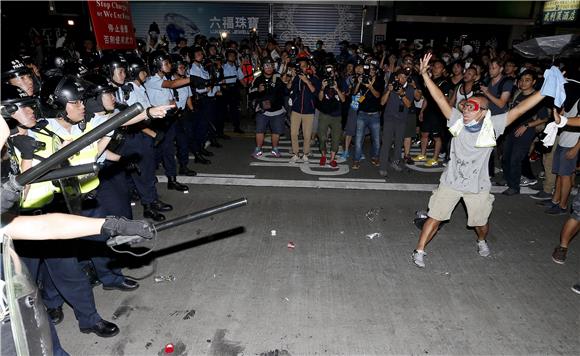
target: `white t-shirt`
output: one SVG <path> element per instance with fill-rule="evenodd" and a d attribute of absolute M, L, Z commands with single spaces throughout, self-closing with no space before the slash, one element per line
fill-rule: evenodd
<path fill-rule="evenodd" d="M 488 163 L 493 147 L 475 147 L 479 132 L 470 133 L 467 129 L 463 128 L 457 136 L 452 138 L 450 153 L 450 159 L 448 164 L 440 179 L 440 184 L 451 188 L 458 191 L 469 193 L 477 193 L 486 191 L 490 191 L 491 185 L 488 168 Z M 505 128 L 507 113 L 490 116 L 497 137 L 503 133 Z M 463 120 L 462 113 L 453 107 L 451 117 L 448 121 L 447 126 L 451 127 L 459 120 Z"/>

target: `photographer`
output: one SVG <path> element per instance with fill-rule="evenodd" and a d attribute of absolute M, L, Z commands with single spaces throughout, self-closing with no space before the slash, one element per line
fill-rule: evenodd
<path fill-rule="evenodd" d="M 379 167 L 380 141 L 380 97 L 385 86 L 384 81 L 381 77 L 377 76 L 378 63 L 374 62 L 363 65 L 363 75 L 359 76 L 354 93 L 360 93 L 358 100 L 359 104 L 357 114 L 357 119 L 354 161 L 352 167 L 354 171 L 360 169 L 360 161 L 362 156 L 364 137 L 365 139 L 365 128 L 368 127 L 371 133 L 372 146 L 371 155 L 371 163 L 375 166 Z"/>
<path fill-rule="evenodd" d="M 414 114 L 413 107 L 413 101 L 415 94 L 415 90 L 407 81 L 407 71 L 400 69 L 394 73 L 393 80 L 388 84 L 386 93 L 381 97 L 381 105 L 386 105 L 383 116 L 384 121 L 379 174 L 385 178 L 387 175 L 387 165 L 390 159 L 390 154 L 391 144 L 394 139 L 394 148 L 391 166 L 395 171 L 401 171 L 401 151 L 406 130 L 409 121 L 408 116 Z"/>
<path fill-rule="evenodd" d="M 293 155 L 290 162 L 295 164 L 300 159 L 299 154 L 299 149 L 298 134 L 301 125 L 304 139 L 302 162 L 308 163 L 315 108 L 316 92 L 320 85 L 319 79 L 315 76 L 308 57 L 304 56 L 298 56 L 296 67 L 292 72 L 291 80 L 288 81 L 287 87 L 290 91 L 290 96 L 292 112 L 290 117 L 291 123 L 291 133 L 292 151 Z"/>
<path fill-rule="evenodd" d="M 277 158 L 281 157 L 278 147 L 279 137 L 284 131 L 284 120 L 286 116 L 286 111 L 284 108 L 284 100 L 287 90 L 286 86 L 278 74 L 274 73 L 274 61 L 268 57 L 262 64 L 262 73 L 256 77 L 249 91 L 250 99 L 256 102 L 255 110 L 256 112 L 256 147 L 252 155 L 255 159 L 263 155 L 262 148 L 264 141 L 264 135 L 269 125 L 272 134 L 272 155 Z"/>
<path fill-rule="evenodd" d="M 318 94 L 318 107 L 319 112 L 318 121 L 318 134 L 320 146 L 320 150 L 322 155 L 319 164 L 323 167 L 326 163 L 326 141 L 328 128 L 330 128 L 332 139 L 330 161 L 330 166 L 336 169 L 337 165 L 335 157 L 342 134 L 341 119 L 341 105 L 346 99 L 345 94 L 348 90 L 346 83 L 343 79 L 338 77 L 336 71 L 332 65 L 325 66 L 324 77 L 321 88 Z"/>

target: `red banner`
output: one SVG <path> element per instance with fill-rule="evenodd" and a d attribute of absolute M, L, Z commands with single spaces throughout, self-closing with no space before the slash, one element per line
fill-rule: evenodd
<path fill-rule="evenodd" d="M 129 1 L 94 1 L 88 0 L 88 4 L 94 31 L 96 37 L 97 45 L 101 50 L 114 49 L 132 49 L 136 48 L 136 42 L 131 15 Z"/>

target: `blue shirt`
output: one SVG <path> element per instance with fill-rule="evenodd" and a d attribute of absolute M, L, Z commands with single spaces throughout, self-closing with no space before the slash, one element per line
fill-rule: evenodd
<path fill-rule="evenodd" d="M 171 104 L 174 100 L 174 98 L 172 90 L 167 88 L 163 88 L 162 84 L 165 79 L 158 76 L 159 75 L 154 75 L 146 79 L 144 85 L 146 90 L 150 101 L 151 105 L 156 106 L 167 105 Z"/>
<path fill-rule="evenodd" d="M 223 73 L 225 78 L 225 83 L 228 84 L 235 84 L 238 80 L 242 80 L 244 78 L 244 74 L 243 74 L 241 69 L 239 66 L 233 65 L 228 62 L 223 65 Z"/>
<path fill-rule="evenodd" d="M 320 89 L 320 81 L 317 77 L 311 76 L 309 79 L 312 83 L 315 88 L 314 94 L 312 93 L 307 85 L 297 76 L 293 79 L 290 96 L 292 101 L 292 111 L 302 114 L 314 114 L 315 110 L 315 105 L 317 98 L 317 94 Z"/>
<path fill-rule="evenodd" d="M 198 63 L 194 62 L 191 66 L 189 73 L 190 73 L 190 76 L 200 78 L 204 80 L 209 80 L 210 76 L 208 72 Z M 218 90 L 219 92 L 219 86 L 215 86 L 209 91 L 205 88 L 202 89 L 196 88 L 196 92 L 199 94 L 207 94 L 208 97 L 214 97 L 217 92 Z"/>
<path fill-rule="evenodd" d="M 138 85 L 132 82 L 129 84 L 132 85 L 133 89 L 130 93 L 129 99 L 127 100 L 126 104 L 130 106 L 136 103 L 140 103 L 144 109 L 151 107 L 151 104 L 144 85 Z"/>

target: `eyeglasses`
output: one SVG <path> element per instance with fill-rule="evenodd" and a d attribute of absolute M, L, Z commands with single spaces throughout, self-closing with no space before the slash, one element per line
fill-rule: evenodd
<path fill-rule="evenodd" d="M 76 100 L 74 101 L 68 101 L 69 104 L 74 105 L 78 105 L 76 106 L 83 104 L 83 101 L 81 100 Z"/>
<path fill-rule="evenodd" d="M 458 105 L 459 110 L 463 112 L 472 112 L 482 110 L 486 110 L 487 108 L 482 106 L 477 102 L 473 100 L 463 100 L 465 101 L 461 101 Z"/>

